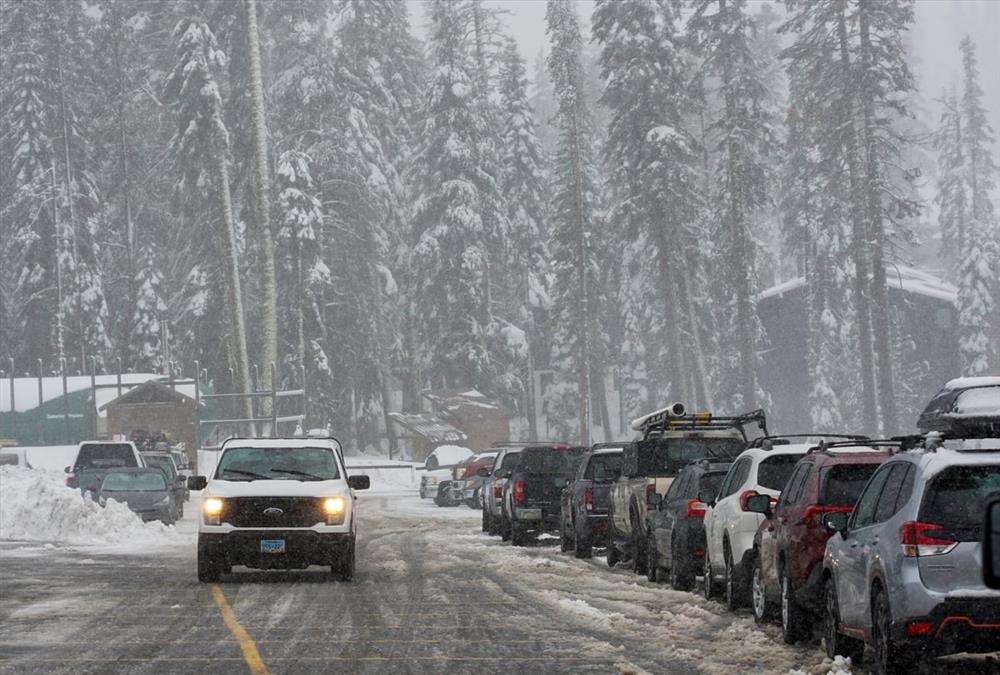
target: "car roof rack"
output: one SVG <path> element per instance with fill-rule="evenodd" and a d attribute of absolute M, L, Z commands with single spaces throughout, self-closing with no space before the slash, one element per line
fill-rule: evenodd
<path fill-rule="evenodd" d="M 829 442 L 823 441 L 809 448 L 806 454 L 823 453 L 841 448 L 858 447 L 866 447 L 871 448 L 874 452 L 884 448 L 892 454 L 911 449 L 915 446 L 908 445 L 907 441 L 910 437 L 897 437 L 886 439 L 874 439 L 862 437 L 854 440 L 846 440 Z"/>
<path fill-rule="evenodd" d="M 771 446 L 785 445 L 789 445 L 793 439 L 825 439 L 829 438 L 842 439 L 845 441 L 854 441 L 867 440 L 870 438 L 863 435 L 847 434 L 808 433 L 797 433 L 793 434 L 779 434 L 761 437 L 753 439 L 748 446 L 750 448 L 765 448 L 769 441 Z"/>
<path fill-rule="evenodd" d="M 517 447 L 546 446 L 555 445 L 572 445 L 562 441 L 537 440 L 539 441 L 494 441 L 491 446 L 494 448 Z"/>
<path fill-rule="evenodd" d="M 737 416 L 717 416 L 707 412 L 697 412 L 674 415 L 666 409 L 643 418 L 642 423 L 636 426 L 635 430 L 641 432 L 644 440 L 660 436 L 669 431 L 687 430 L 696 431 L 738 429 L 746 442 L 747 438 L 745 427 L 755 425 L 767 436 L 768 435 L 766 415 L 763 409 L 757 409 Z"/>
<path fill-rule="evenodd" d="M 628 441 L 621 441 L 619 442 L 604 442 L 596 443 L 591 446 L 591 450 L 612 449 L 623 449 L 631 443 Z"/>

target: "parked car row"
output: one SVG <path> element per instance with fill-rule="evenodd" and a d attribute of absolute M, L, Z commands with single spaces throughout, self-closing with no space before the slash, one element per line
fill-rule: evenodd
<path fill-rule="evenodd" d="M 187 468 L 186 459 L 181 462 L 174 451 L 140 453 L 131 441 L 85 441 L 79 445 L 73 464 L 65 468 L 67 486 L 76 489 L 104 507 L 110 499 L 124 503 L 144 520 L 158 520 L 171 525 L 183 516 L 183 504 L 190 498 L 185 476 L 181 472 Z"/>
<path fill-rule="evenodd" d="M 848 656 L 858 664 L 868 650 L 875 673 L 908 673 L 918 660 L 962 652 L 1000 651 L 1000 593 L 984 583 L 983 539 L 986 505 L 1000 498 L 1000 378 L 967 378 L 951 382 L 931 401 L 918 423 L 919 435 L 877 440 L 858 435 L 769 435 L 762 410 L 731 418 L 687 412 L 678 403 L 632 422 L 639 436 L 632 442 L 583 448 L 555 445 L 503 448 L 481 476 L 487 481 L 482 493 L 483 530 L 523 546 L 533 532 L 558 532 L 562 551 L 589 558 L 595 546 L 606 546 L 608 566 L 624 563 L 653 582 L 669 582 L 678 590 L 699 590 L 707 598 L 720 598 L 732 611 L 748 605 L 757 623 L 777 622 L 788 644 L 820 635 L 828 656 Z"/>

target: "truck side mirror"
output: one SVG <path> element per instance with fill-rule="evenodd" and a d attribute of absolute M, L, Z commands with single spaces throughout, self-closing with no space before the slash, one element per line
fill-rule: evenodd
<path fill-rule="evenodd" d="M 476 471 L 476 476 L 482 478 L 487 478 L 491 475 L 489 468 L 481 468 Z"/>
<path fill-rule="evenodd" d="M 647 506 L 652 509 L 659 509 L 662 502 L 662 495 L 654 491 L 646 495 Z"/>
<path fill-rule="evenodd" d="M 370 477 L 366 475 L 357 475 L 348 477 L 348 483 L 351 489 L 358 490 L 366 490 L 370 488 Z"/>
<path fill-rule="evenodd" d="M 188 489 L 196 491 L 203 490 L 207 485 L 207 478 L 204 476 L 192 476 L 187 479 L 187 483 Z"/>
<path fill-rule="evenodd" d="M 987 503 L 984 528 L 984 539 L 982 547 L 983 555 L 983 575 L 985 584 L 988 588 L 1000 589 L 1000 495 L 995 495 Z"/>

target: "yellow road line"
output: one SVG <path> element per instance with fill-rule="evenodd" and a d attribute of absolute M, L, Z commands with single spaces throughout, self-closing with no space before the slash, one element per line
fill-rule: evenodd
<path fill-rule="evenodd" d="M 491 662 L 496 661 L 533 663 L 555 661 L 562 663 L 603 663 L 607 661 L 599 658 L 566 656 L 555 654 L 546 656 L 500 655 L 439 655 L 419 656 L 403 655 L 395 656 L 373 655 L 346 656 L 342 655 L 269 657 L 269 660 L 280 662 L 408 662 L 412 661 L 427 662 Z M 228 662 L 244 660 L 238 657 L 196 656 L 173 657 L 153 656 L 134 657 L 126 656 L 116 656 L 112 660 L 117 663 L 178 662 Z M 106 663 L 110 660 L 106 657 L 16 657 L 0 656 L 0 663 L 90 663 L 97 662 Z"/>
<path fill-rule="evenodd" d="M 240 644 L 244 659 L 253 675 L 269 675 L 269 671 L 260 656 L 255 644 L 247 632 L 238 621 L 221 588 L 218 584 L 213 583 L 211 587 L 212 595 L 219 608 L 226 625 Z"/>

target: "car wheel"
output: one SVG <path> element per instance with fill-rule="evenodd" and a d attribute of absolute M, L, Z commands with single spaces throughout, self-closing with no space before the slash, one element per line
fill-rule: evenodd
<path fill-rule="evenodd" d="M 610 568 L 614 568 L 620 560 L 619 552 L 612 538 L 608 545 L 606 562 Z"/>
<path fill-rule="evenodd" d="M 707 545 L 703 559 L 703 586 L 702 590 L 703 594 L 706 599 L 711 599 L 716 596 L 717 588 L 713 576 L 712 565 Z"/>
<path fill-rule="evenodd" d="M 218 559 L 210 554 L 206 551 L 199 548 L 197 555 L 197 571 L 198 581 L 202 583 L 214 583 L 220 581 L 222 570 L 222 565 Z"/>
<path fill-rule="evenodd" d="M 849 657 L 853 665 L 860 667 L 863 659 L 864 645 L 861 641 L 845 636 L 840 632 L 839 615 L 839 605 L 834 580 L 831 578 L 826 581 L 824 595 L 825 605 L 823 635 L 825 652 L 832 659 L 839 655 Z"/>
<path fill-rule="evenodd" d="M 641 575 L 646 573 L 646 562 L 645 539 L 642 535 L 636 519 L 633 519 L 632 526 L 632 533 L 630 537 L 630 548 L 631 566 L 634 573 Z"/>
<path fill-rule="evenodd" d="M 513 546 L 520 546 L 518 547 L 526 546 L 527 542 L 527 531 L 523 526 L 515 522 L 511 522 L 510 529 L 511 534 L 510 539 Z"/>
<path fill-rule="evenodd" d="M 762 565 L 759 555 L 754 555 L 751 573 L 751 602 L 755 621 L 758 625 L 762 625 L 771 621 L 774 615 L 774 609 L 768 601 Z"/>
<path fill-rule="evenodd" d="M 650 531 L 647 536 L 645 547 L 646 555 L 646 576 L 648 581 L 655 583 L 659 583 L 662 579 L 658 553 L 652 531 Z"/>
<path fill-rule="evenodd" d="M 508 518 L 503 518 L 501 522 L 500 529 L 500 533 L 502 541 L 509 541 L 511 538 L 511 533 L 512 527 L 510 522 Z"/>
<path fill-rule="evenodd" d="M 184 510 L 183 501 L 179 503 L 177 519 L 183 519 L 184 515 Z"/>
<path fill-rule="evenodd" d="M 491 514 L 487 514 L 489 525 L 488 534 L 494 536 L 498 536 L 501 532 L 501 525 L 500 518 L 496 517 Z"/>
<path fill-rule="evenodd" d="M 733 611 L 740 608 L 742 604 L 736 577 L 736 571 L 728 541 L 724 545 L 724 571 L 725 575 L 724 590 L 724 604 L 728 610 Z"/>
<path fill-rule="evenodd" d="M 911 672 L 915 665 L 915 658 L 896 645 L 892 642 L 890 629 L 891 623 L 891 616 L 888 597 L 879 587 L 873 591 L 872 601 L 872 644 L 874 656 L 874 672 L 878 675 L 900 675 Z"/>
<path fill-rule="evenodd" d="M 676 539 L 673 539 L 671 543 L 671 551 L 670 584 L 674 590 L 683 591 L 689 591 L 693 589 L 695 584 L 695 576 L 685 564 L 677 546 Z"/>
<path fill-rule="evenodd" d="M 791 586 L 791 580 L 783 565 L 780 573 L 781 585 L 781 616 L 782 636 L 785 644 L 793 644 L 806 638 L 811 631 L 811 627 L 808 618 L 799 606 L 794 597 L 794 592 Z"/>
<path fill-rule="evenodd" d="M 573 544 L 567 532 L 567 529 L 564 521 L 562 520 L 560 530 L 560 548 L 561 552 L 568 552 L 573 548 Z"/>
<path fill-rule="evenodd" d="M 352 538 L 346 551 L 342 554 L 341 559 L 332 566 L 332 572 L 336 580 L 343 582 L 351 581 L 353 579 L 355 570 L 355 540 Z"/>
<path fill-rule="evenodd" d="M 581 559 L 588 559 L 592 557 L 593 551 L 593 546 L 590 533 L 581 531 L 580 527 L 574 524 L 574 540 L 573 545 L 575 557 Z"/>
<path fill-rule="evenodd" d="M 482 511 L 482 532 L 489 532 L 491 528 L 491 525 L 488 513 L 485 508 Z"/>

